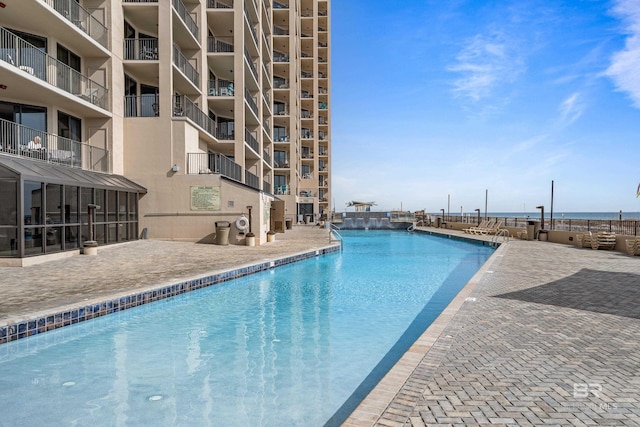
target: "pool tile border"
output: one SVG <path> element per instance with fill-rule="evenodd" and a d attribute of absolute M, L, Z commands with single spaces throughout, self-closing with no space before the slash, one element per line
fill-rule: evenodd
<path fill-rule="evenodd" d="M 12 322 L 0 325 L 0 345 L 89 320 L 182 294 L 274 268 L 339 251 L 341 246 L 334 245 L 285 257 L 244 266 L 200 277 L 185 280 L 172 284 L 165 285 L 123 296 L 108 299 L 104 301 L 77 305 L 60 311 L 39 315 L 29 319 Z"/>

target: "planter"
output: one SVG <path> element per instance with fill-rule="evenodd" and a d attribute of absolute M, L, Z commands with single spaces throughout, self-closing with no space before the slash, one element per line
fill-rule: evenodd
<path fill-rule="evenodd" d="M 245 245 L 248 246 L 255 246 L 255 235 L 252 233 L 247 233 L 245 236 Z"/>
<path fill-rule="evenodd" d="M 273 242 L 275 241 L 275 237 L 276 233 L 272 231 L 269 231 L 267 234 L 267 242 Z"/>

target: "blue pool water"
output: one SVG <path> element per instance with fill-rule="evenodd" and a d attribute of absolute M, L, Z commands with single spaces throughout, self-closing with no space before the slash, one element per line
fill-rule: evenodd
<path fill-rule="evenodd" d="M 67 425 L 130 426 L 316 426 L 338 424 L 438 314 L 493 252 L 488 247 L 420 234 L 392 231 L 345 231 L 345 252 L 314 258 L 197 291 L 0 346 L 0 400 L 2 404 L 1 426 Z"/>

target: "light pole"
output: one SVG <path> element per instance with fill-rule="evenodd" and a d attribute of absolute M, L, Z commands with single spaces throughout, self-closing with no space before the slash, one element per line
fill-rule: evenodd
<path fill-rule="evenodd" d="M 443 208 L 441 209 L 440 209 L 442 213 L 442 223 L 446 222 L 445 221 L 445 209 Z"/>
<path fill-rule="evenodd" d="M 477 224 L 479 227 L 480 223 L 480 210 L 481 212 L 480 208 L 473 209 L 475 210 L 473 211 L 477 212 Z"/>

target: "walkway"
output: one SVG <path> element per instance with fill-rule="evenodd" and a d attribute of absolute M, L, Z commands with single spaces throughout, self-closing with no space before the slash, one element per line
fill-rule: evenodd
<path fill-rule="evenodd" d="M 544 242 L 512 240 L 501 247 L 444 312 L 344 424 L 348 426 L 523 425 L 640 425 L 640 257 L 633 258 L 617 252 L 597 251 Z"/>
<path fill-rule="evenodd" d="M 248 265 L 280 258 L 329 246 L 329 231 L 315 226 L 296 226 L 291 230 L 276 235 L 276 241 L 260 246 L 250 247 L 233 245 L 223 246 L 185 242 L 150 240 L 141 240 L 123 244 L 100 247 L 97 256 L 77 256 L 22 268 L 0 267 L 0 326 L 52 312 L 60 312 L 66 307 L 109 299 L 143 290 L 157 288 L 184 280 Z"/>

